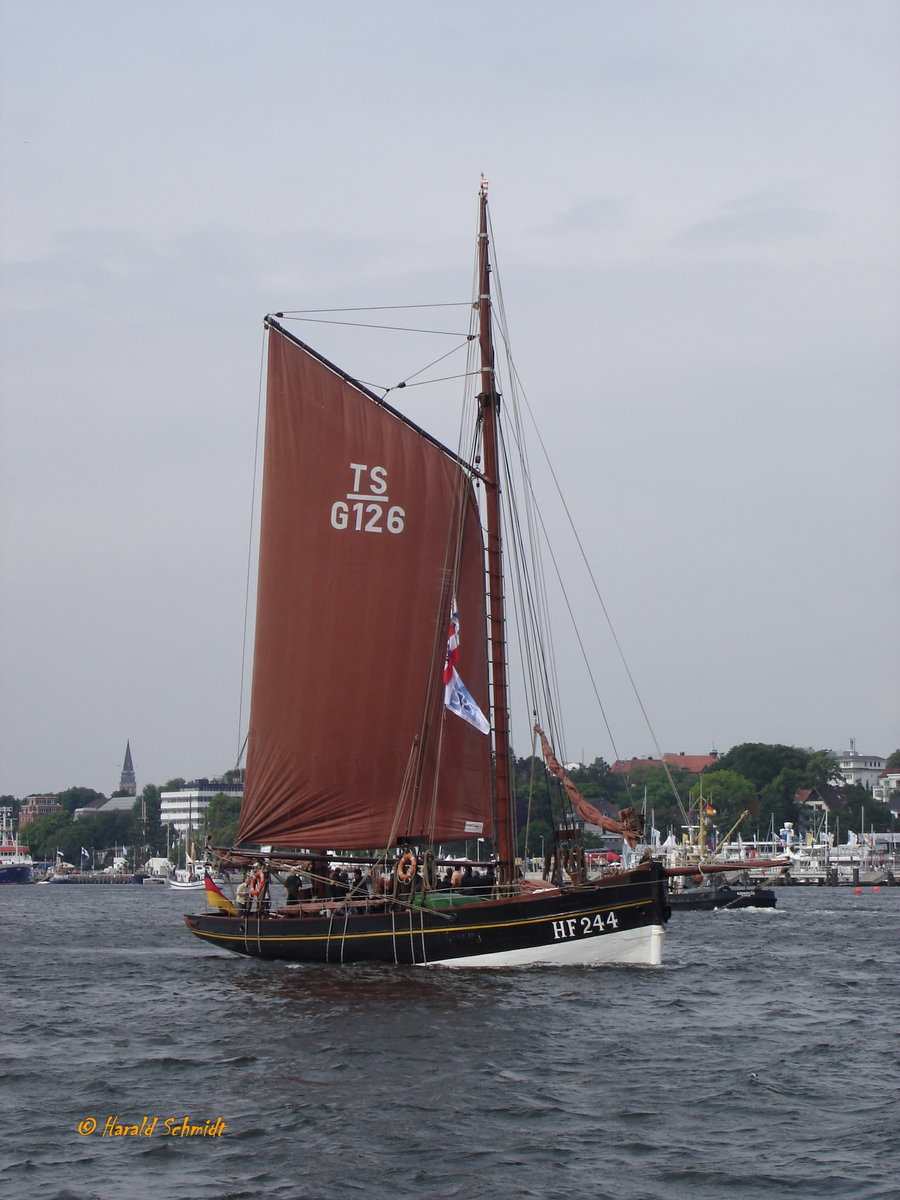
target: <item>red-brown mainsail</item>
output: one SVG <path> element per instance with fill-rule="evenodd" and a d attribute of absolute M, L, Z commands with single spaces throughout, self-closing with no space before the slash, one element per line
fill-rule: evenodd
<path fill-rule="evenodd" d="M 467 626 L 460 648 L 460 674 L 479 705 L 488 708 L 481 526 L 470 479 L 453 457 L 373 396 L 342 376 L 271 320 L 256 638 L 245 794 L 238 840 L 282 846 L 380 847 L 395 844 L 397 836 L 452 840 L 491 833 L 490 740 L 444 710 L 441 681 L 451 600 L 455 595 Z"/>

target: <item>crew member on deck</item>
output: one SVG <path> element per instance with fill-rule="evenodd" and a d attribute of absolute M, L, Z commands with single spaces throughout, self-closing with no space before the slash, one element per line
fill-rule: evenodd
<path fill-rule="evenodd" d="M 284 878 L 284 884 L 286 891 L 286 904 L 293 905 L 300 903 L 300 894 L 302 883 L 300 876 L 294 869 Z"/>
<path fill-rule="evenodd" d="M 248 915 L 250 908 L 251 900 L 249 892 L 249 872 L 245 871 L 243 876 L 236 889 L 235 898 L 237 907 L 240 915 L 244 916 Z"/>

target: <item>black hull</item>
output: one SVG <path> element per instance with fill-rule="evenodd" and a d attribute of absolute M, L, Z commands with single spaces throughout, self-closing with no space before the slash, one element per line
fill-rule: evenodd
<path fill-rule="evenodd" d="M 710 911 L 718 909 L 775 908 L 777 901 L 775 892 L 771 889 L 754 888 L 750 889 L 737 889 L 726 886 L 712 888 L 697 888 L 678 893 L 670 893 L 669 901 L 672 911 L 689 911 L 693 910 Z"/>
<path fill-rule="evenodd" d="M 32 876 L 32 867 L 27 864 L 8 864 L 0 867 L 0 885 L 18 885 L 30 883 Z"/>
<path fill-rule="evenodd" d="M 184 920 L 191 932 L 211 945 L 242 955 L 295 962 L 331 964 L 379 963 L 401 965 L 506 966 L 539 964 L 578 965 L 620 964 L 659 965 L 663 928 L 670 912 L 662 869 L 654 865 L 588 886 L 506 900 L 489 900 L 437 911 L 421 908 L 352 914 L 340 911 L 325 916 L 277 917 L 234 917 L 220 914 L 186 915 Z"/>

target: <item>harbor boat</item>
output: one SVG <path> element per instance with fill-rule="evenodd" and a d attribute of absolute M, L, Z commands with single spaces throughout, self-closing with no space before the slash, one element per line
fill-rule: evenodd
<path fill-rule="evenodd" d="M 143 885 L 146 877 L 140 873 L 100 871 L 83 872 L 75 871 L 66 872 L 58 871 L 50 874 L 41 883 L 60 885 L 94 885 L 101 886 L 124 885 Z"/>
<path fill-rule="evenodd" d="M 174 890 L 191 891 L 204 891 L 206 887 L 206 881 L 210 874 L 202 863 L 192 863 L 186 868 L 176 869 L 170 876 L 167 882 L 169 887 Z M 216 873 L 212 876 L 217 886 L 227 883 L 226 877 L 220 873 Z"/>
<path fill-rule="evenodd" d="M 203 891 L 205 886 L 204 882 L 204 878 L 202 874 L 180 872 L 175 874 L 168 879 L 168 887 L 174 890 L 185 891 Z"/>
<path fill-rule="evenodd" d="M 527 518 L 513 507 L 512 463 L 522 463 L 521 427 L 504 432 L 516 378 L 501 383 L 494 327 L 503 315 L 491 292 L 494 270 L 485 182 L 478 196 L 477 249 L 472 324 L 460 351 L 469 353 L 468 435 L 452 450 L 292 333 L 282 312 L 266 317 L 267 377 L 255 640 L 244 792 L 235 846 L 217 848 L 218 862 L 249 869 L 232 909 L 184 915 L 187 928 L 207 945 L 244 955 L 304 963 L 475 966 L 659 964 L 668 909 L 663 867 L 651 861 L 588 880 L 576 822 L 563 822 L 555 839 L 561 868 L 553 880 L 529 881 L 518 866 L 513 787 L 506 599 L 514 597 L 517 642 L 528 659 L 526 708 L 559 745 L 554 689 L 534 680 L 551 653 L 527 620 L 527 607 L 543 595 L 526 572 Z M 272 901 L 271 880 L 295 872 L 305 883 L 295 902 L 280 907 Z M 491 849 L 491 863 L 473 863 L 465 844 Z M 627 813 L 609 824 L 635 842 L 636 835 Z M 462 850 L 467 861 L 457 882 L 446 876 Z"/>
<path fill-rule="evenodd" d="M 206 872 L 205 864 L 196 860 L 188 853 L 184 867 L 171 869 L 167 881 L 168 887 L 174 890 L 193 891 L 203 891 L 205 887 L 204 879 Z"/>
<path fill-rule="evenodd" d="M 760 886 L 732 885 L 725 883 L 716 883 L 709 880 L 700 885 L 687 886 L 677 890 L 670 890 L 669 903 L 673 912 L 686 911 L 706 911 L 757 908 L 775 908 L 777 904 L 777 897 L 774 889 Z"/>
<path fill-rule="evenodd" d="M 673 910 L 710 910 L 720 908 L 776 907 L 776 897 L 773 889 L 762 884 L 778 882 L 791 866 L 789 855 L 773 851 L 769 857 L 758 855 L 753 847 L 745 852 L 743 843 L 730 841 L 740 825 L 750 814 L 743 811 L 721 841 L 710 835 L 710 818 L 715 816 L 715 809 L 702 794 L 690 806 L 686 813 L 687 822 L 680 843 L 671 835 L 655 852 L 664 864 L 669 886 L 670 904 Z"/>
<path fill-rule="evenodd" d="M 189 798 L 188 821 L 183 837 L 184 841 L 184 866 L 173 868 L 167 863 L 168 876 L 167 885 L 174 890 L 193 891 L 203 891 L 205 887 L 204 880 L 207 869 L 206 861 L 198 860 L 194 839 L 194 823 L 193 800 Z"/>
<path fill-rule="evenodd" d="M 33 861 L 27 845 L 20 844 L 12 825 L 12 808 L 0 806 L 0 884 L 26 884 L 32 881 Z"/>

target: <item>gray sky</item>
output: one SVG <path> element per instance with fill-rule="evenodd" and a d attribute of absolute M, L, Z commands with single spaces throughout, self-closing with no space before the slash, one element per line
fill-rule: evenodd
<path fill-rule="evenodd" d="M 469 298 L 478 174 L 486 173 L 518 371 L 565 475 L 567 495 L 663 750 L 699 752 L 755 740 L 887 754 L 900 744 L 900 583 L 898 567 L 900 343 L 900 7 L 893 0 L 452 2 L 48 1 L 33 6 L 2 0 L 2 529 L 0 793 L 115 786 L 129 737 L 140 784 L 227 770 L 237 754 L 245 572 L 263 314 L 271 310 Z M 618 718 L 619 681 L 598 648 L 601 688 L 620 754 L 650 751 L 649 733 L 632 710 Z M 612 756 L 606 732 L 575 681 L 565 756 Z M 341 363 L 367 378 L 364 340 Z M 419 420 L 420 395 L 406 392 L 403 405 Z"/>

